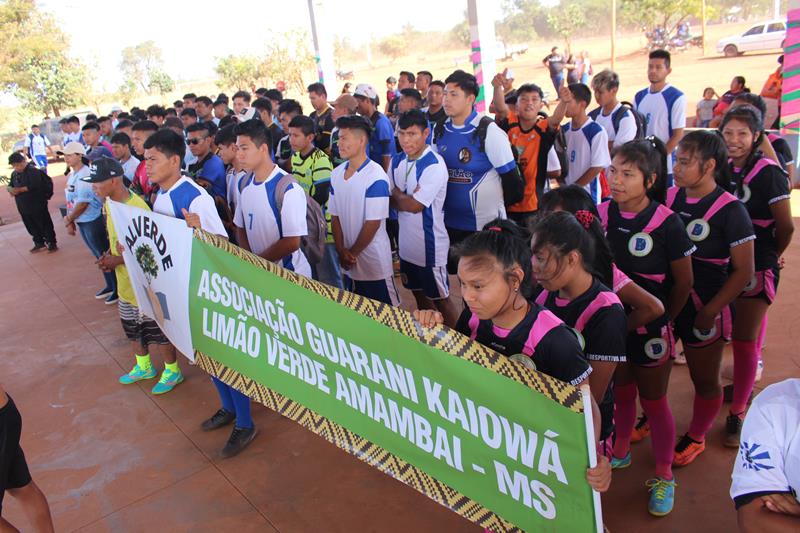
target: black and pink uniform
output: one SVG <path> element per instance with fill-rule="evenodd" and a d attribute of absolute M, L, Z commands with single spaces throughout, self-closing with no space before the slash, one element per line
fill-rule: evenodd
<path fill-rule="evenodd" d="M 493 324 L 491 320 L 481 320 L 466 307 L 462 313 L 455 328 L 459 332 L 505 356 L 524 354 L 530 358 L 538 371 L 570 384 L 577 385 L 587 379 L 591 372 L 591 368 L 583 357 L 579 341 L 571 329 L 552 313 L 535 303 L 530 302 L 530 308 L 524 319 L 511 330 L 501 328 Z"/>
<path fill-rule="evenodd" d="M 624 309 L 617 295 L 596 279 L 589 290 L 571 301 L 559 297 L 557 292 L 549 292 L 540 288 L 540 292 L 535 297 L 535 302 L 545 307 L 575 331 L 582 345 L 584 356 L 591 365 L 591 361 L 622 363 L 626 362 L 626 327 L 627 321 Z M 613 388 L 610 384 L 599 406 L 602 418 L 600 440 L 604 440 L 613 430 Z"/>
<path fill-rule="evenodd" d="M 730 249 L 754 239 L 753 227 L 743 205 L 731 194 L 718 187 L 707 196 L 697 199 L 687 197 L 684 189 L 672 187 L 667 192 L 667 204 L 682 218 L 688 236 L 697 248 L 692 257 L 694 283 L 688 302 L 675 319 L 676 335 L 683 341 L 684 345 L 697 348 L 710 345 L 720 339 L 730 339 L 732 328 L 732 306 L 726 306 L 716 319 L 715 326 L 709 331 L 699 331 L 694 328 L 697 313 L 722 288 L 728 277 L 730 258 Z"/>
<path fill-rule="evenodd" d="M 749 166 L 743 169 L 731 167 L 734 177 L 732 188 L 746 208 L 754 228 L 756 239 L 754 245 L 755 274 L 740 296 L 744 298 L 761 298 L 771 304 L 774 300 L 779 279 L 777 244 L 775 238 L 775 222 L 770 209 L 771 204 L 790 198 L 788 178 L 779 165 L 770 159 L 759 154 Z M 741 192 L 736 186 L 741 177 Z"/>
<path fill-rule="evenodd" d="M 689 239 L 679 217 L 667 207 L 657 202 L 651 202 L 645 209 L 638 213 L 621 212 L 616 202 L 612 200 L 597 206 L 618 269 L 645 290 L 657 298 L 666 306 L 672 285 L 671 262 L 691 255 L 695 248 Z M 674 343 L 668 315 L 664 313 L 661 317 L 627 335 L 627 361 L 642 366 L 651 367 L 663 365 L 674 355 Z"/>

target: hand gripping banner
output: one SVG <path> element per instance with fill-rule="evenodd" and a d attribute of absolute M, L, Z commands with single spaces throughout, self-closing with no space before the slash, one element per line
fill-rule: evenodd
<path fill-rule="evenodd" d="M 590 414 L 583 409 L 585 392 L 521 365 L 446 327 L 421 328 L 408 312 L 299 276 L 208 233 L 187 229 L 185 222 L 112 202 L 110 212 L 125 249 L 123 254 L 142 312 L 155 319 L 180 351 L 212 375 L 469 520 L 492 531 L 602 531 L 599 499 L 584 480 L 594 451 Z"/>

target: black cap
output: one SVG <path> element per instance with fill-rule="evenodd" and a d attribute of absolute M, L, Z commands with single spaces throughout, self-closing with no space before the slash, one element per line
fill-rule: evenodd
<path fill-rule="evenodd" d="M 81 179 L 83 181 L 93 183 L 97 183 L 105 181 L 115 177 L 124 177 L 124 170 L 119 162 L 109 157 L 101 157 L 89 163 L 90 176 Z"/>

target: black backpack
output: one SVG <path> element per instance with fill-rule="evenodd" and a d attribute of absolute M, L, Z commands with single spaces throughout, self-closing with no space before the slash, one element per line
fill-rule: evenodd
<path fill-rule="evenodd" d="M 622 101 L 620 106 L 612 115 L 612 124 L 615 134 L 618 132 L 621 121 L 627 111 L 630 111 L 634 119 L 636 126 L 636 132 L 634 140 L 644 139 L 646 135 L 646 130 L 647 126 L 646 117 L 633 106 L 630 102 Z M 589 116 L 596 121 L 601 111 L 600 106 L 589 113 Z"/>
<path fill-rule="evenodd" d="M 478 125 L 473 132 L 473 138 L 478 140 L 480 151 L 485 153 L 485 145 L 486 137 L 489 125 L 495 121 L 487 116 L 482 116 Z M 444 133 L 444 122 L 437 122 L 434 128 L 433 143 L 435 145 Z"/>

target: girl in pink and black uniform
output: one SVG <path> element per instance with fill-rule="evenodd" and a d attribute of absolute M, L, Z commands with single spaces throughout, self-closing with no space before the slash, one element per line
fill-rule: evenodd
<path fill-rule="evenodd" d="M 528 299 L 531 289 L 531 252 L 525 233 L 511 221 L 499 219 L 488 223 L 485 227 L 462 242 L 454 250 L 458 258 L 458 277 L 466 306 L 454 329 L 505 356 L 529 357 L 538 371 L 575 386 L 587 383 L 592 370 L 583 357 L 578 339 L 568 327 L 552 313 Z M 592 488 L 601 492 L 607 490 L 610 480 L 610 464 L 605 457 L 599 456 L 597 467 L 588 470 L 587 479 Z M 429 327 L 443 323 L 442 314 L 432 310 L 415 310 L 414 317 L 422 326 Z M 596 414 L 595 430 L 599 430 L 599 418 Z M 597 413 L 597 407 L 593 400 L 592 410 Z"/>
<path fill-rule="evenodd" d="M 735 302 L 735 317 L 733 323 L 733 346 L 734 362 L 732 403 L 726 425 L 725 445 L 737 448 L 747 402 L 753 390 L 763 335 L 762 325 L 769 307 L 774 300 L 778 283 L 780 258 L 791 241 L 793 230 L 788 177 L 779 164 L 763 155 L 758 149 L 764 135 L 760 110 L 750 105 L 742 105 L 730 109 L 723 118 L 720 128 L 730 157 L 731 183 L 732 191 L 744 205 L 752 221 L 756 237 L 754 248 L 755 273 Z"/>
<path fill-rule="evenodd" d="M 723 400 L 720 379 L 720 367 L 725 340 L 730 339 L 732 324 L 731 304 L 753 275 L 753 227 L 742 204 L 723 188 L 729 185 L 727 154 L 724 142 L 718 134 L 705 131 L 688 133 L 679 144 L 674 172 L 676 186 L 668 191 L 667 204 L 681 217 L 688 235 L 698 248 L 691 258 L 695 279 L 691 297 L 675 319 L 675 332 L 682 342 L 695 391 L 693 413 L 688 431 L 676 444 L 674 466 L 688 466 L 705 448 L 705 437 L 719 411 Z"/>
<path fill-rule="evenodd" d="M 623 469 L 631 464 L 630 441 L 635 421 L 637 392 L 651 429 L 653 451 L 655 459 L 655 478 L 647 482 L 650 491 L 649 512 L 657 517 L 670 513 L 674 503 L 674 483 L 672 467 L 675 424 L 666 396 L 673 355 L 673 340 L 670 321 L 684 305 L 692 285 L 691 253 L 695 250 L 679 218 L 663 204 L 666 179 L 666 154 L 663 143 L 654 138 L 627 143 L 615 150 L 608 174 L 613 200 L 600 205 L 598 209 L 606 227 L 606 234 L 618 268 L 636 283 L 661 301 L 665 310 L 661 316 L 629 333 L 627 340 L 628 363 L 619 366 L 615 375 L 616 437 L 612 466 Z"/>

